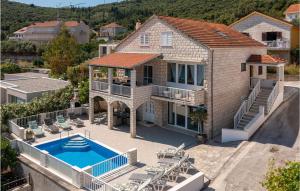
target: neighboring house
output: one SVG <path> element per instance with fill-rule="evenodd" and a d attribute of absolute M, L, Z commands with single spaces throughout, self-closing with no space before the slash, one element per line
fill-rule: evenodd
<path fill-rule="evenodd" d="M 5 75 L 5 80 L 0 80 L 1 100 L 1 104 L 12 103 L 26 103 L 37 97 L 39 97 L 46 93 L 50 93 L 63 88 L 69 84 L 67 81 L 49 78 L 48 79 L 47 74 L 31 73 L 21 73 L 15 74 Z"/>
<path fill-rule="evenodd" d="M 284 13 L 285 15 L 285 20 L 290 22 L 296 19 L 299 19 L 300 17 L 300 4 L 293 4 L 289 6 Z"/>
<path fill-rule="evenodd" d="M 285 59 L 289 61 L 290 59 L 290 50 L 299 47 L 299 27 L 294 26 L 293 24 L 284 20 L 277 19 L 261 13 L 257 12 L 252 12 L 252 13 L 244 17 L 230 25 L 230 27 L 254 39 L 255 40 L 267 45 L 268 53 L 269 54 Z"/>
<path fill-rule="evenodd" d="M 102 37 L 112 38 L 120 34 L 122 34 L 126 32 L 127 30 L 126 28 L 114 22 L 112 23 L 111 23 L 101 27 L 99 32 L 99 36 Z"/>
<path fill-rule="evenodd" d="M 87 43 L 89 40 L 90 30 L 88 25 L 81 21 L 80 22 L 74 21 L 68 21 L 64 22 L 60 21 L 45 21 L 47 22 L 42 22 L 34 23 L 15 32 L 14 31 L 14 36 L 9 38 L 9 39 L 14 40 L 20 40 L 36 42 L 41 43 L 46 43 L 50 41 L 58 35 L 60 31 L 62 26 L 65 26 L 69 31 L 71 35 L 75 38 L 78 43 Z"/>
<path fill-rule="evenodd" d="M 283 68 L 276 59 L 268 55 L 266 46 L 224 25 L 189 19 L 184 19 L 162 16 L 153 16 L 118 45 L 112 53 L 102 57 L 98 57 L 89 61 L 90 66 L 90 111 L 89 116 L 92 124 L 94 120 L 94 105 L 100 98 L 104 99 L 107 103 L 108 128 L 112 128 L 118 122 L 118 117 L 126 118 L 130 125 L 130 133 L 132 137 L 136 137 L 136 123 L 140 122 L 146 125 L 153 124 L 163 127 L 170 128 L 194 134 L 204 133 L 211 137 L 220 135 L 222 128 L 232 128 L 235 115 L 242 102 L 249 94 L 251 77 L 266 78 L 266 66 L 278 67 L 282 76 Z M 208 116 L 203 126 L 193 123 L 189 114 L 199 106 L 207 108 Z M 107 71 L 104 76 L 94 76 L 95 71 Z M 248 63 L 248 58 L 264 57 L 262 60 L 257 59 L 253 62 Z"/>

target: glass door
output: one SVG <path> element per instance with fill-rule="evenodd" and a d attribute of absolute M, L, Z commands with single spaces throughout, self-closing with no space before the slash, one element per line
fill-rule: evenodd
<path fill-rule="evenodd" d="M 153 81 L 153 70 L 152 66 L 146 65 L 144 65 L 144 81 L 143 79 L 144 83 L 143 81 L 144 85 L 146 85 L 151 84 Z"/>

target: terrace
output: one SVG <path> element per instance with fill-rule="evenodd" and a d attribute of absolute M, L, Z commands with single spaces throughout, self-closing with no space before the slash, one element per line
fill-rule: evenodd
<path fill-rule="evenodd" d="M 46 131 L 44 137 L 36 137 L 34 143 L 28 142 L 30 144 L 18 142 L 20 148 L 24 156 L 47 168 L 47 169 L 64 178 L 64 180 L 78 187 L 82 187 L 88 190 L 96 190 L 95 187 L 100 184 L 106 185 L 100 190 L 110 190 L 119 191 L 112 185 L 123 184 L 129 182 L 129 177 L 134 173 L 145 173 L 145 168 L 151 166 L 158 166 L 156 153 L 171 147 L 176 147 L 184 142 L 188 148 L 192 148 L 196 145 L 196 141 L 193 137 L 175 132 L 167 129 L 156 127 L 150 127 L 138 126 L 136 139 L 132 139 L 127 136 L 130 128 L 123 126 L 115 127 L 110 131 L 105 124 L 90 124 L 86 116 L 80 117 L 84 122 L 84 127 L 79 128 L 75 127 L 68 131 L 64 131 L 60 130 L 60 133 L 52 134 Z M 83 172 L 83 175 L 85 182 L 82 184 L 78 182 L 78 168 L 66 165 L 61 161 L 52 156 L 48 156 L 48 159 L 44 160 L 43 159 L 45 153 L 40 153 L 34 148 L 29 145 L 36 145 L 53 140 L 75 135 L 76 134 L 80 134 L 83 136 L 90 137 L 91 140 L 102 143 L 120 152 L 130 160 L 130 150 L 137 150 L 137 163 L 128 165 L 123 168 L 117 170 L 102 177 L 94 177 Z M 17 128 L 21 128 L 15 123 L 26 124 L 26 121 L 35 120 L 42 121 L 44 116 L 52 116 L 54 113 L 47 113 L 11 121 L 11 129 L 14 134 L 19 135 Z M 175 186 L 180 184 L 194 175 L 199 172 L 196 167 L 187 173 L 181 175 L 177 182 L 168 182 L 167 186 L 165 190 L 171 189 Z M 66 111 L 59 111 L 57 114 L 61 113 Z M 26 129 L 25 125 L 22 126 Z M 98 181 L 96 186 L 95 184 Z"/>

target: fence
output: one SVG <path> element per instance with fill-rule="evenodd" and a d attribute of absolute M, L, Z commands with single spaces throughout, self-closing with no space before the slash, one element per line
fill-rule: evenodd
<path fill-rule="evenodd" d="M 17 148 L 19 152 L 28 156 L 38 161 L 40 161 L 42 152 L 38 149 L 22 141 L 17 141 Z"/>
<path fill-rule="evenodd" d="M 83 177 L 83 187 L 90 191 L 120 191 L 116 188 L 115 188 L 111 185 L 83 171 L 82 173 Z"/>
<path fill-rule="evenodd" d="M 123 96 L 130 97 L 131 95 L 131 87 L 129 86 L 120 85 L 112 84 L 111 89 L 111 93 L 114 94 Z"/>
<path fill-rule="evenodd" d="M 267 100 L 267 113 L 269 113 L 269 110 L 270 112 L 272 105 L 273 107 L 273 104 L 279 93 L 279 83 L 277 82 L 269 96 Z"/>
<path fill-rule="evenodd" d="M 90 167 L 91 168 L 86 169 L 86 172 L 91 172 L 92 175 L 97 177 L 120 167 L 124 165 L 128 164 L 128 158 L 127 153 L 123 153 L 123 154 L 118 155 L 109 159 L 105 160 Z"/>
<path fill-rule="evenodd" d="M 109 86 L 107 82 L 95 81 L 93 81 L 92 84 L 92 89 L 94 90 L 108 92 L 108 86 Z"/>
<path fill-rule="evenodd" d="M 164 86 L 153 85 L 152 94 L 152 95 L 161 97 L 165 97 L 171 99 L 175 99 L 185 101 L 192 101 L 192 98 L 196 96 L 194 96 L 195 92 L 193 90 L 189 90 L 176 88 Z"/>

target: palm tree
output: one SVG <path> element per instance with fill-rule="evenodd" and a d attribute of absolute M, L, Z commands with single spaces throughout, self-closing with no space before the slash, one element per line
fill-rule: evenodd
<path fill-rule="evenodd" d="M 192 123 L 196 123 L 201 126 L 201 130 L 200 131 L 203 135 L 203 123 L 207 118 L 207 108 L 203 107 L 205 106 L 201 106 L 199 107 L 195 110 L 190 113 L 190 117 L 192 121 Z"/>

